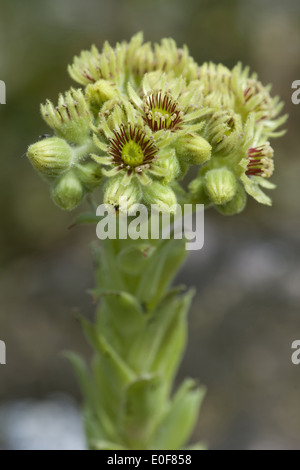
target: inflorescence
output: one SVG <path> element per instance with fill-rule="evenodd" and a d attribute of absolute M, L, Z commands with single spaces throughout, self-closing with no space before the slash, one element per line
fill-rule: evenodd
<path fill-rule="evenodd" d="M 70 210 L 77 206 L 87 194 L 102 186 L 104 191 L 104 202 L 120 210 L 117 196 L 126 196 L 130 204 L 156 202 L 166 211 L 172 211 L 177 202 L 202 203 L 208 206 L 213 206 L 223 214 L 236 214 L 245 208 L 247 193 L 261 203 L 271 205 L 271 200 L 261 188 L 271 189 L 275 186 L 268 181 L 274 170 L 273 150 L 268 139 L 284 134 L 277 130 L 286 120 L 287 116 L 278 117 L 283 106 L 278 97 L 270 96 L 270 86 L 264 87 L 253 73 L 239 64 L 232 69 L 211 63 L 199 66 L 189 54 L 187 48 L 179 49 L 173 39 L 163 39 L 160 44 L 143 43 L 143 36 L 140 32 L 128 42 L 117 43 L 113 48 L 106 42 L 101 53 L 94 45 L 90 51 L 83 51 L 68 68 L 70 75 L 82 87 L 60 95 L 56 107 L 48 100 L 41 108 L 43 118 L 52 129 L 54 135 L 29 146 L 28 156 L 32 164 L 49 183 L 54 202 L 63 209 Z M 191 166 L 198 166 L 198 173 L 187 187 L 179 184 Z"/>

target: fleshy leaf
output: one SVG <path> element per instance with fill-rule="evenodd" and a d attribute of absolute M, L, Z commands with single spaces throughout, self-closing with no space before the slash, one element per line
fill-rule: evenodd
<path fill-rule="evenodd" d="M 155 437 L 151 443 L 151 448 L 158 450 L 162 449 L 175 450 L 179 450 L 189 438 L 196 423 L 200 406 L 204 397 L 205 391 L 203 388 L 196 388 L 196 384 L 193 380 L 187 379 L 183 383 L 175 395 L 169 408 L 166 412 L 164 419 L 159 423 Z"/>
<path fill-rule="evenodd" d="M 158 376 L 144 376 L 137 379 L 128 386 L 124 394 L 123 414 L 121 420 L 121 428 L 130 448 L 142 449 L 148 441 L 156 425 L 164 410 L 165 387 L 163 378 Z"/>

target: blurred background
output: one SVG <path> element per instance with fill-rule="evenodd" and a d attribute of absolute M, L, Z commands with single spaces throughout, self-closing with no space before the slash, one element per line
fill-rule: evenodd
<path fill-rule="evenodd" d="M 116 43 L 143 29 L 146 40 L 157 41 L 171 35 L 181 47 L 185 42 L 198 63 L 210 60 L 232 67 L 240 60 L 256 71 L 264 84 L 273 82 L 273 94 L 279 94 L 286 103 L 285 110 L 290 116 L 287 135 L 274 142 L 276 170 L 274 180 L 278 184 L 272 209 L 250 201 L 242 215 L 227 219 L 211 211 L 206 214 L 204 249 L 191 255 L 177 281 L 198 287 L 190 318 L 190 340 L 178 379 L 190 375 L 207 386 L 208 391 L 193 439 L 205 440 L 211 449 L 300 449 L 300 367 L 291 363 L 291 343 L 300 337 L 300 172 L 299 143 L 300 107 L 291 104 L 291 83 L 300 77 L 300 3 L 296 0 L 140 0 L 40 0 L 1 0 L 0 29 L 0 77 L 7 85 L 7 105 L 0 105 L 0 225 L 0 339 L 7 343 L 7 365 L 0 365 L 0 449 L 78 449 L 85 448 L 80 421 L 80 397 L 70 365 L 59 353 L 63 350 L 73 350 L 89 356 L 89 349 L 83 338 L 75 315 L 78 311 L 91 316 L 95 307 L 86 291 L 93 286 L 92 259 L 88 244 L 96 239 L 95 228 L 81 227 L 67 230 L 75 215 L 63 213 L 50 201 L 48 188 L 32 169 L 25 156 L 28 145 L 49 131 L 39 115 L 39 104 L 49 98 L 56 102 L 57 94 L 72 85 L 65 68 L 76 53 L 94 43 L 101 48 L 105 40 Z"/>

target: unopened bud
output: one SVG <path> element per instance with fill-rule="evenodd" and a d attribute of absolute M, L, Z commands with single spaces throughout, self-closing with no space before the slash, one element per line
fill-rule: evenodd
<path fill-rule="evenodd" d="M 192 202 L 196 204 L 204 204 L 208 206 L 211 202 L 205 190 L 204 176 L 199 176 L 190 182 L 189 187 L 189 191 L 191 199 Z"/>
<path fill-rule="evenodd" d="M 82 200 L 84 196 L 84 191 L 81 183 L 76 175 L 71 171 L 61 177 L 54 185 L 52 189 L 52 197 L 54 202 L 61 208 L 69 211 L 75 208 Z"/>
<path fill-rule="evenodd" d="M 149 204 L 154 204 L 158 206 L 161 211 L 169 213 L 174 212 L 175 214 L 177 207 L 177 201 L 176 196 L 174 192 L 170 187 L 163 184 L 157 181 L 153 181 L 152 183 L 147 186 L 143 187 L 143 194 L 145 201 Z"/>
<path fill-rule="evenodd" d="M 246 205 L 247 201 L 247 196 L 245 190 L 239 183 L 237 191 L 232 200 L 223 205 L 219 205 L 215 208 L 223 215 L 227 215 L 229 216 L 238 214 L 243 211 Z"/>
<path fill-rule="evenodd" d="M 85 94 L 87 99 L 93 106 L 97 107 L 101 106 L 104 102 L 114 98 L 118 97 L 119 93 L 114 83 L 108 81 L 108 80 L 101 79 L 93 84 L 89 84 L 86 88 Z"/>
<path fill-rule="evenodd" d="M 207 172 L 205 176 L 205 189 L 207 194 L 212 202 L 217 205 L 222 205 L 232 200 L 237 190 L 237 181 L 235 175 L 230 171 L 224 168 L 219 169 L 214 169 Z"/>
<path fill-rule="evenodd" d="M 182 138 L 177 141 L 177 151 L 180 157 L 192 164 L 196 164 L 200 165 L 208 161 L 211 157 L 211 146 L 207 140 L 200 136 L 196 134 L 192 135 L 188 135 Z"/>
<path fill-rule="evenodd" d="M 116 211 L 130 214 L 130 213 L 136 206 L 139 202 L 141 197 L 141 191 L 139 183 L 136 179 L 132 179 L 130 183 L 126 186 L 122 185 L 122 181 L 123 177 L 118 175 L 118 176 L 109 179 L 106 184 L 104 191 L 104 203 L 111 208 Z"/>
<path fill-rule="evenodd" d="M 63 173 L 70 167 L 72 160 L 72 149 L 65 140 L 57 137 L 50 137 L 37 142 L 29 147 L 27 156 L 35 169 L 45 176 L 50 177 L 56 177 Z"/>

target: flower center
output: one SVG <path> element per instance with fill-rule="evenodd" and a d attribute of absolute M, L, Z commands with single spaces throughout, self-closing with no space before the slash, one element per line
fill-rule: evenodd
<path fill-rule="evenodd" d="M 157 131 L 163 129 L 169 129 L 174 130 L 179 128 L 181 124 L 183 115 L 183 111 L 178 102 L 173 99 L 169 93 L 163 93 L 160 91 L 152 93 L 144 98 L 144 119 L 146 123 L 153 131 Z"/>
<path fill-rule="evenodd" d="M 150 140 L 142 129 L 138 128 L 134 128 L 130 125 L 126 126 L 122 124 L 119 129 L 113 131 L 115 136 L 114 138 L 110 139 L 110 144 L 108 148 L 108 152 L 111 156 L 114 163 L 119 166 L 119 170 L 125 168 L 129 171 L 133 170 L 139 172 L 146 168 L 149 168 L 150 164 L 155 158 L 157 151 L 155 144 Z"/>
<path fill-rule="evenodd" d="M 125 144 L 122 149 L 121 154 L 123 162 L 128 165 L 133 166 L 137 166 L 144 162 L 144 155 L 142 149 L 139 144 L 134 141 L 130 141 L 125 143 Z"/>
<path fill-rule="evenodd" d="M 261 176 L 265 178 L 269 178 L 273 175 L 274 167 L 273 156 L 274 152 L 272 148 L 269 143 L 265 144 L 255 148 L 250 148 L 248 152 L 249 163 L 248 164 L 246 174 L 249 176 L 253 175 L 257 176 Z"/>

